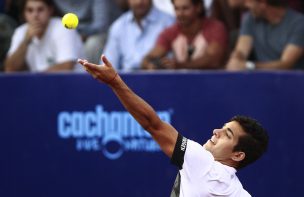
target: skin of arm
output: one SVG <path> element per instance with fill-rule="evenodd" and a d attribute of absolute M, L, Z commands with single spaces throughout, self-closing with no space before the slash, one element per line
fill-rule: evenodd
<path fill-rule="evenodd" d="M 163 47 L 159 45 L 156 45 L 144 58 L 141 65 L 141 68 L 146 69 L 155 69 L 158 67 L 150 60 L 156 59 L 160 59 L 164 57 L 167 53 L 167 50 Z"/>
<path fill-rule="evenodd" d="M 302 57 L 304 53 L 304 49 L 298 46 L 292 44 L 288 44 L 285 48 L 280 59 L 272 61 L 266 62 L 255 62 L 256 69 L 264 70 L 279 69 L 291 69 L 296 62 Z M 236 49 L 234 50 L 226 67 L 227 67 L 228 70 L 242 70 L 246 69 L 245 64 L 246 62 L 252 47 L 252 38 L 249 36 L 241 36 L 238 41 Z"/>
<path fill-rule="evenodd" d="M 240 36 L 237 42 L 236 48 L 235 49 L 232 53 L 229 60 L 227 65 L 226 66 L 227 70 L 235 71 L 236 70 L 241 70 L 245 69 L 245 64 L 250 52 L 252 48 L 252 37 L 250 36 Z"/>
<path fill-rule="evenodd" d="M 145 69 L 153 69 L 157 68 L 157 66 L 153 64 L 151 60 L 159 58 L 160 60 L 161 65 L 163 68 L 172 69 L 206 69 L 210 68 L 210 69 L 219 67 L 223 61 L 225 57 L 225 49 L 215 42 L 211 43 L 210 43 L 207 49 L 205 54 L 201 57 L 194 60 L 192 60 L 184 62 L 178 62 L 173 59 L 170 59 L 166 57 L 164 57 L 167 53 L 168 51 L 163 47 L 159 45 L 156 45 L 143 60 L 142 64 L 142 68 Z"/>
<path fill-rule="evenodd" d="M 5 71 L 8 72 L 18 71 L 25 70 L 27 69 L 26 62 L 25 64 L 26 53 L 29 45 L 31 41 L 34 36 L 39 36 L 43 34 L 44 29 L 42 25 L 38 23 L 32 23 L 34 24 L 29 24 L 26 34 L 23 41 L 21 43 L 15 52 L 11 55 L 6 58 L 5 63 Z"/>
<path fill-rule="evenodd" d="M 25 39 L 20 45 L 16 51 L 11 55 L 6 58 L 5 63 L 5 72 L 10 72 L 26 70 L 27 68 L 25 61 L 25 58 L 27 50 L 28 45 L 30 41 L 29 41 Z"/>
<path fill-rule="evenodd" d="M 5 71 L 7 72 L 11 72 L 25 70 L 27 69 L 26 62 L 25 63 L 26 54 L 28 47 L 32 40 L 34 36 L 40 37 L 42 36 L 44 31 L 45 31 L 45 27 L 42 24 L 38 23 L 31 23 L 33 24 L 29 24 L 28 27 L 27 31 L 23 40 L 20 44 L 16 51 L 11 55 L 6 58 L 5 63 Z"/>
<path fill-rule="evenodd" d="M 218 43 L 214 42 L 212 43 L 210 43 L 206 50 L 206 52 L 202 57 L 189 61 L 188 61 L 181 63 L 177 63 L 176 69 L 177 68 L 198 69 L 212 69 L 219 68 L 223 62 L 223 60 L 225 57 L 225 48 L 221 47 Z"/>
<path fill-rule="evenodd" d="M 282 54 L 281 59 L 273 61 L 263 63 L 261 62 L 257 62 L 256 64 L 256 68 L 259 69 L 292 69 L 293 65 L 295 65 L 298 60 L 302 57 L 304 53 L 304 49 L 295 45 L 291 44 L 290 44 L 286 46 Z"/>
<path fill-rule="evenodd" d="M 95 78 L 100 81 L 105 83 L 112 88 L 113 91 L 126 109 L 146 131 L 148 131 L 154 139 L 160 146 L 163 151 L 167 156 L 171 158 L 175 145 L 178 133 L 174 127 L 167 123 L 161 120 L 153 108 L 146 102 L 132 91 L 124 82 L 114 69 L 110 63 L 105 56 L 100 57 L 104 63 L 103 65 L 98 65 L 90 63 L 85 60 L 78 59 L 78 62 L 84 66 L 85 70 L 91 74 Z"/>

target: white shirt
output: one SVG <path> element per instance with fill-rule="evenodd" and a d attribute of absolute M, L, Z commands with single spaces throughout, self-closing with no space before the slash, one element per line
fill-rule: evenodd
<path fill-rule="evenodd" d="M 34 37 L 28 47 L 26 55 L 26 62 L 28 66 L 30 71 L 37 72 L 44 71 L 49 68 L 55 64 L 63 63 L 69 61 L 74 61 L 76 62 L 78 58 L 84 58 L 83 45 L 80 37 L 76 30 L 71 30 L 64 28 L 59 18 L 51 18 L 46 31 L 41 39 Z M 28 24 L 23 24 L 15 30 L 10 48 L 7 55 L 10 55 L 16 51 L 25 37 L 28 28 Z M 80 70 L 80 66 L 75 63 L 75 70 Z"/>
<path fill-rule="evenodd" d="M 105 47 L 103 52 L 108 58 L 112 63 L 113 66 L 117 69 L 125 71 L 131 71 L 140 69 L 140 65 L 144 57 L 154 46 L 159 34 L 167 27 L 174 23 L 174 18 L 168 14 L 164 13 L 153 7 L 152 7 L 148 14 L 142 19 L 141 24 L 141 28 L 136 21 L 132 11 L 128 11 L 116 20 L 111 26 Z"/>
<path fill-rule="evenodd" d="M 202 146 L 194 141 L 188 140 L 187 141 L 186 149 L 184 157 L 184 162 L 180 171 L 180 197 L 211 197 L 215 196 L 234 197 L 252 197 L 243 187 L 235 173 L 237 173 L 235 169 L 226 165 L 224 165 L 219 162 L 215 161 L 213 155 Z"/>

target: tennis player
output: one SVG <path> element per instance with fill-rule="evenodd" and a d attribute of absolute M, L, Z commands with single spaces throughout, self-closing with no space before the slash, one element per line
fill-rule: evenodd
<path fill-rule="evenodd" d="M 124 82 L 112 66 L 105 56 L 102 56 L 103 65 L 92 64 L 85 60 L 79 59 L 78 62 L 96 79 L 107 84 L 114 92 L 124 106 L 143 128 L 148 131 L 160 146 L 163 151 L 179 169 L 179 172 L 172 190 L 171 197 L 207 197 L 214 196 L 237 197 L 249 197 L 250 195 L 243 187 L 236 175 L 236 170 L 242 168 L 255 161 L 266 151 L 268 143 L 268 136 L 266 132 L 257 121 L 249 117 L 239 116 L 234 117 L 221 128 L 214 130 L 210 139 L 203 145 L 186 138 L 180 134 L 174 127 L 160 119 L 152 107 L 130 89 Z"/>

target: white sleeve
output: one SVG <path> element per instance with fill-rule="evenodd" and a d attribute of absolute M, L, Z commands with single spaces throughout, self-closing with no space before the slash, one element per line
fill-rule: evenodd
<path fill-rule="evenodd" d="M 201 176 L 206 174 L 211 168 L 214 162 L 214 158 L 210 152 L 206 150 L 203 146 L 198 143 L 191 140 L 188 140 L 187 146 L 184 158 L 183 171 L 184 169 L 185 173 L 189 175 L 189 177 L 194 177 L 197 175 Z"/>
<path fill-rule="evenodd" d="M 171 160 L 172 163 L 179 167 L 180 170 L 182 170 L 191 177 L 196 177 L 197 175 L 201 176 L 207 173 L 211 168 L 214 162 L 214 159 L 211 153 L 207 151 L 204 147 L 196 142 L 195 142 L 184 137 L 179 134 L 177 140 L 173 154 Z"/>
<path fill-rule="evenodd" d="M 7 56 L 9 56 L 13 54 L 18 48 L 23 40 L 25 36 L 25 31 L 27 27 L 26 25 L 22 25 L 22 26 L 17 28 L 14 32 L 12 37 L 10 47 L 7 53 Z"/>

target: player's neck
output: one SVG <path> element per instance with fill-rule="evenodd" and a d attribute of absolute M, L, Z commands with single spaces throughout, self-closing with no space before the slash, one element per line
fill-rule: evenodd
<path fill-rule="evenodd" d="M 237 163 L 235 161 L 231 160 L 227 160 L 223 161 L 217 161 L 224 165 L 235 168 L 236 170 L 237 168 Z"/>

